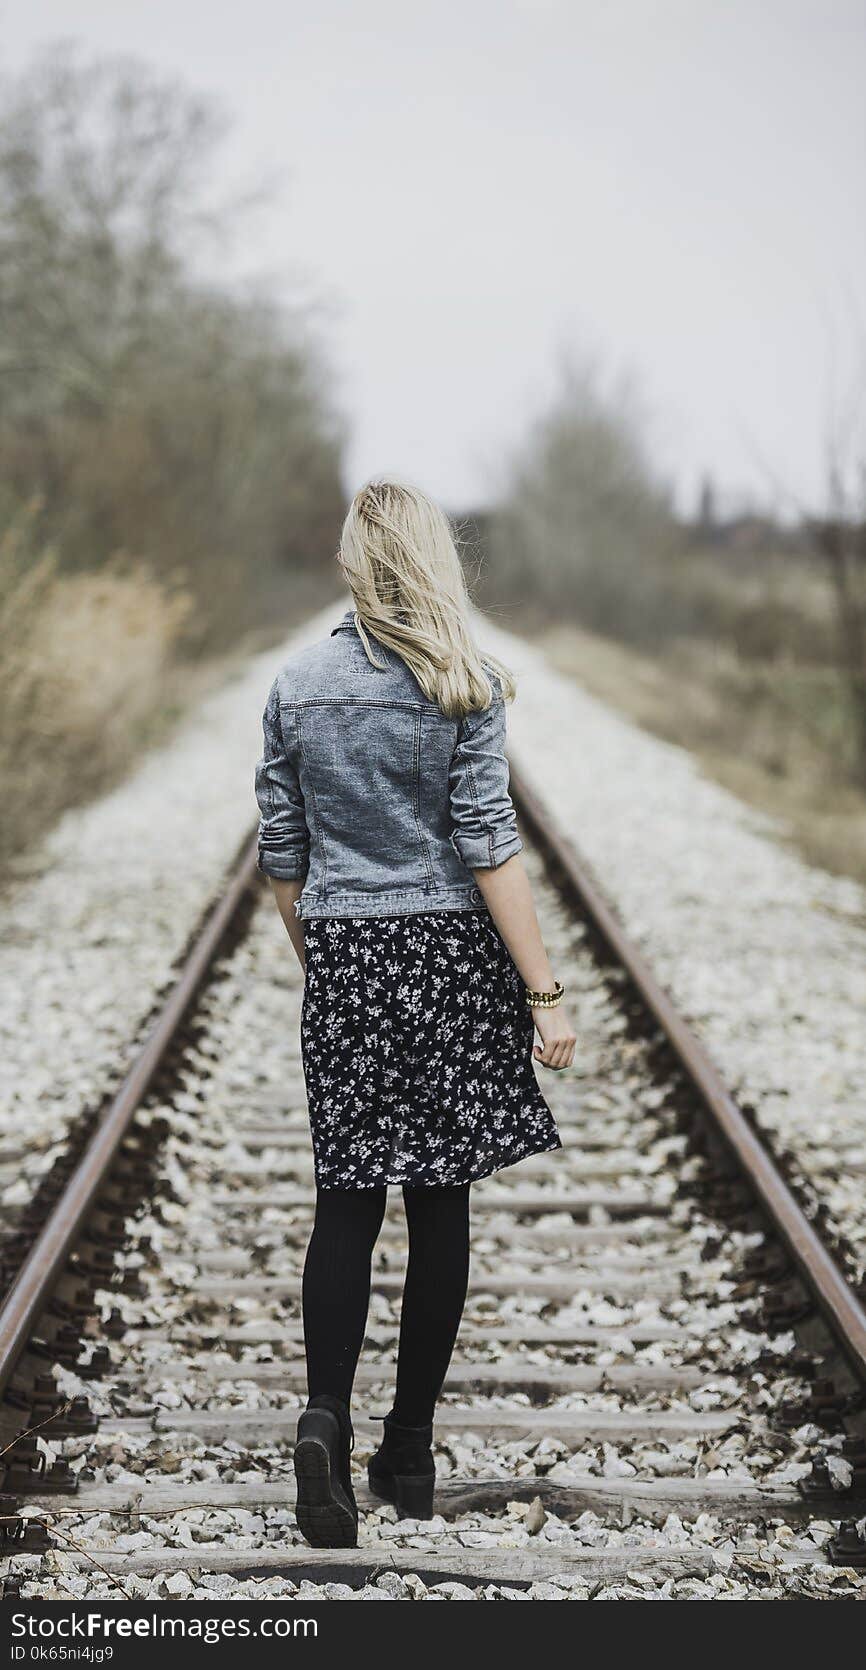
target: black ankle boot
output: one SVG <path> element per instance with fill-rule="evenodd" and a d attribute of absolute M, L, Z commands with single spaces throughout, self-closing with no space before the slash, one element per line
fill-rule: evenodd
<path fill-rule="evenodd" d="M 309 1544 L 315 1547 L 354 1547 L 357 1543 L 358 1512 L 352 1488 L 350 1454 L 353 1442 L 353 1434 L 348 1407 L 338 1399 L 325 1394 L 311 1399 L 299 1419 L 294 1454 L 294 1465 L 297 1484 L 296 1516 L 299 1529 Z"/>
<path fill-rule="evenodd" d="M 382 1443 L 368 1464 L 368 1479 L 371 1492 L 379 1498 L 393 1503 L 403 1518 L 426 1520 L 432 1518 L 435 1481 L 435 1469 L 432 1452 L 432 1425 L 417 1427 L 399 1426 L 390 1415 L 384 1418 L 384 1435 Z"/>

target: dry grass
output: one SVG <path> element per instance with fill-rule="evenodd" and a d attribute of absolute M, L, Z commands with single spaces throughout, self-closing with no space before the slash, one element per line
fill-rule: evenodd
<path fill-rule="evenodd" d="M 174 647 L 190 605 L 184 595 L 169 596 L 143 567 L 124 573 L 105 572 L 58 578 L 48 592 L 32 635 L 31 654 L 44 686 L 44 696 L 40 703 L 39 728 L 45 742 L 84 751 L 98 736 L 104 758 L 122 757 L 128 750 L 130 737 L 139 734 L 153 712 L 156 693 L 162 690 Z"/>
<path fill-rule="evenodd" d="M 143 750 L 158 743 L 193 702 L 225 681 L 245 657 L 285 637 L 290 629 L 339 594 L 337 565 L 295 575 L 273 588 L 270 626 L 238 634 L 231 650 L 188 658 L 190 631 L 196 627 L 194 608 L 188 595 L 168 591 L 144 565 L 115 564 L 99 572 L 70 575 L 59 572 L 52 553 L 40 548 L 37 507 L 8 526 L 0 545 L 0 879 L 29 871 L 27 848 L 63 811 L 107 790 L 133 766 Z"/>
<path fill-rule="evenodd" d="M 541 629 L 534 638 L 556 667 L 648 731 L 692 751 L 708 775 L 749 804 L 781 821 L 795 846 L 809 862 L 866 884 L 866 798 L 851 781 L 830 743 L 840 721 L 833 679 L 823 672 L 804 673 L 802 668 L 740 662 L 732 652 L 688 639 L 653 657 L 571 625 Z"/>
<path fill-rule="evenodd" d="M 0 542 L 0 795 L 3 805 L 0 862 L 5 864 L 65 808 L 82 801 L 120 776 L 165 711 L 174 649 L 188 610 L 187 598 L 168 594 L 144 568 L 136 567 L 75 576 L 58 575 L 51 552 L 35 552 L 30 542 L 33 520 L 27 517 L 8 530 Z"/>

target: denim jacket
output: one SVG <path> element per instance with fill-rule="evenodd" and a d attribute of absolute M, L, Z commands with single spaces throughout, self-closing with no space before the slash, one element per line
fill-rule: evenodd
<path fill-rule="evenodd" d="M 508 786 L 504 703 L 494 677 L 494 700 L 488 709 L 450 720 L 423 692 L 403 660 L 371 638 L 371 647 L 384 670 L 371 665 L 349 610 L 325 640 L 297 653 L 281 671 L 271 690 L 263 718 L 264 751 L 256 772 L 256 794 L 260 810 L 259 867 L 272 878 L 306 880 L 295 909 L 302 918 L 343 916 L 370 917 L 485 908 L 470 871 L 499 866 L 522 848 Z"/>

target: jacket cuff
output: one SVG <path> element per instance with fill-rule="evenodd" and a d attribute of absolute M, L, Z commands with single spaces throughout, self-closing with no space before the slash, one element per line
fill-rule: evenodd
<path fill-rule="evenodd" d="M 455 831 L 451 838 L 452 844 L 461 860 L 468 869 L 496 869 L 523 849 L 523 843 L 516 830 L 511 829 L 497 835 L 488 830 L 476 835 Z"/>
<path fill-rule="evenodd" d="M 297 854 L 289 853 L 270 853 L 266 851 L 260 851 L 258 857 L 258 869 L 265 875 L 277 880 L 291 881 L 305 878 L 309 867 L 309 851 Z"/>

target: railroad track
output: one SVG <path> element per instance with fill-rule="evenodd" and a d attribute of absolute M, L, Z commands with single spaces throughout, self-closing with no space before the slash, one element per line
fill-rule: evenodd
<path fill-rule="evenodd" d="M 592 1594 L 858 1594 L 866 1584 L 866 1546 L 856 1526 L 866 1512 L 866 1319 L 857 1299 L 741 1113 L 517 770 L 512 778 L 547 942 L 571 989 L 581 1044 L 577 1070 L 544 1079 L 566 1146 L 476 1186 L 470 1299 L 437 1421 L 437 1519 L 419 1528 L 358 1492 L 364 1518 L 358 1550 L 309 1550 L 294 1528 L 291 1444 L 305 1380 L 298 1297 L 313 1185 L 298 1042 L 301 983 L 270 902 L 256 883 L 252 847 L 242 853 L 120 1091 L 77 1137 L 0 1245 L 9 1290 L 0 1317 L 0 1503 L 6 1592 L 166 1594 L 281 1594 L 305 1580 L 342 1597 L 377 1578 L 394 1595 L 528 1592 L 540 1598 Z M 356 1460 L 363 1465 L 390 1399 L 404 1244 L 397 1198 L 377 1248 L 367 1343 L 357 1381 Z"/>

